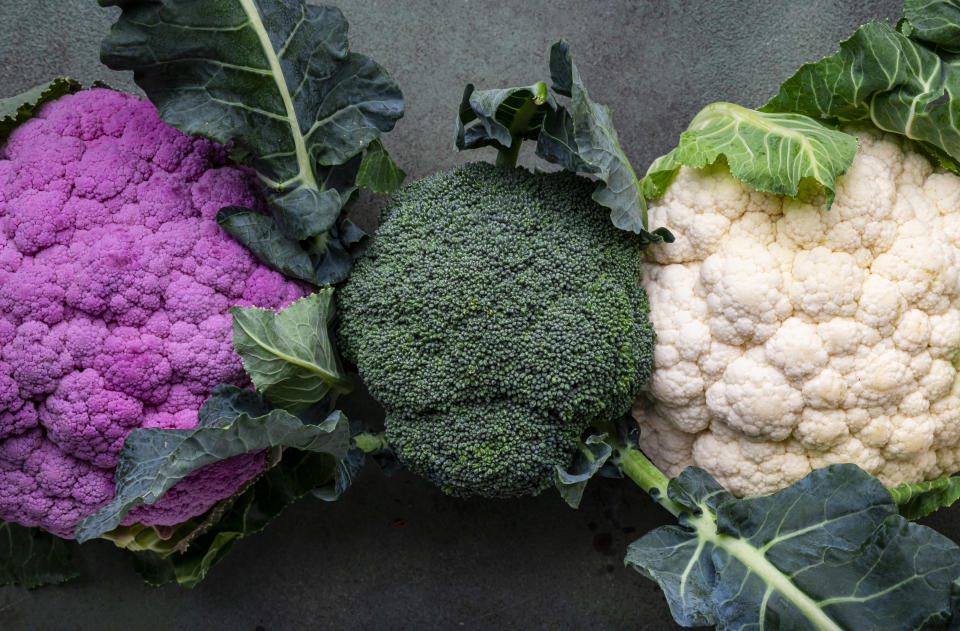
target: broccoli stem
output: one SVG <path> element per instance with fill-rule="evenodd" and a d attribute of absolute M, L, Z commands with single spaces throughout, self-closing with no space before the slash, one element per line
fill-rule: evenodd
<path fill-rule="evenodd" d="M 652 497 L 659 504 L 676 517 L 689 511 L 669 498 L 667 492 L 669 480 L 636 446 L 620 441 L 610 441 L 611 446 L 615 449 L 615 461 L 626 476 L 632 480 Z"/>
<path fill-rule="evenodd" d="M 531 122 L 538 114 L 539 108 L 547 97 L 547 85 L 542 81 L 532 86 L 533 99 L 525 101 L 523 105 L 517 110 L 508 129 L 511 137 L 511 143 L 509 147 L 498 151 L 495 164 L 498 166 L 515 167 L 517 163 L 520 147 L 525 135 L 530 133 Z M 539 129 L 539 122 L 534 129 Z"/>

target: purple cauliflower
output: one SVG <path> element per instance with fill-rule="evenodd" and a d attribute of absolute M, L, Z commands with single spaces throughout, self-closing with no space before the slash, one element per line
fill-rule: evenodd
<path fill-rule="evenodd" d="M 113 473 L 125 436 L 136 427 L 191 428 L 198 423 L 197 411 L 215 384 L 249 385 L 241 361 L 231 345 L 231 304 L 278 309 L 308 293 L 305 287 L 262 265 L 215 222 L 216 212 L 225 205 L 262 206 L 252 173 L 231 163 L 224 148 L 209 140 L 188 136 L 164 124 L 149 101 L 111 90 L 91 89 L 50 102 L 12 133 L 0 153 L 0 519 L 41 528 L 70 539 L 78 522 L 107 503 L 114 496 Z M 134 508 L 122 523 L 174 525 L 209 509 L 217 501 L 234 493 L 266 466 L 264 453 L 252 453 L 211 464 L 182 480 L 154 505 Z"/>

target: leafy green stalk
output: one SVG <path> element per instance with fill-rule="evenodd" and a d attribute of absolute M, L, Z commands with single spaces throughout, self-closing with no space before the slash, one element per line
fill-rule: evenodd
<path fill-rule="evenodd" d="M 455 148 L 459 150 L 490 146 L 498 150 L 497 165 L 515 166 L 520 143 L 525 140 L 536 140 L 538 156 L 567 170 L 597 177 L 599 181 L 592 198 L 602 206 L 609 208 L 611 221 L 618 228 L 637 233 L 644 245 L 674 239 L 664 228 L 649 232 L 645 201 L 640 188 L 640 183 L 619 142 L 609 108 L 591 100 L 572 57 L 568 44 L 561 40 L 553 45 L 550 54 L 550 66 L 553 94 L 542 81 L 529 86 L 477 91 L 471 83 L 466 86 L 461 100 L 456 127 Z M 569 97 L 569 110 L 559 103 L 556 96 Z"/>
<path fill-rule="evenodd" d="M 625 562 L 661 586 L 676 622 L 685 626 L 716 625 L 718 629 L 771 628 L 846 630 L 948 629 L 957 615 L 960 598 L 960 547 L 934 530 L 915 524 L 898 514 L 894 497 L 880 482 L 852 464 L 835 465 L 815 471 L 793 485 L 771 495 L 737 499 L 702 470 L 692 466 L 670 481 L 636 447 L 634 426 L 621 424 L 618 432 L 605 431 L 604 440 L 611 448 L 610 462 L 677 518 L 678 525 L 656 528 L 630 545 Z"/>

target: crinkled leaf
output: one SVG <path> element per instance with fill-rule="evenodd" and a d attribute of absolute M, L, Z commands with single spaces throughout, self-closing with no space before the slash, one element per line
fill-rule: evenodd
<path fill-rule="evenodd" d="M 825 188 L 828 209 L 835 195 L 835 180 L 850 168 L 859 145 L 854 137 L 825 126 L 804 115 L 758 112 L 734 104 L 719 102 L 704 107 L 693 119 L 681 136 L 677 147 L 651 164 L 643 181 L 643 194 L 653 199 L 662 195 L 680 166 L 701 168 L 714 163 L 723 156 L 733 175 L 758 190 L 797 196 L 801 182 L 806 179 L 816 181 Z"/>
<path fill-rule="evenodd" d="M 912 484 L 902 484 L 890 490 L 899 508 L 900 514 L 911 520 L 923 517 L 941 508 L 949 507 L 960 498 L 960 476 L 953 476 Z"/>
<path fill-rule="evenodd" d="M 840 464 L 817 470 L 788 488 L 770 495 L 743 499 L 732 498 L 703 470 L 691 467 L 669 482 L 668 497 L 681 508 L 681 525 L 657 528 L 629 546 L 626 563 L 661 584 L 675 619 L 682 625 L 716 625 L 720 629 L 833 629 L 891 631 L 902 629 L 947 629 L 960 597 L 956 581 L 960 571 L 960 548 L 947 537 L 900 517 L 890 492 L 877 480 L 854 465 Z"/>
<path fill-rule="evenodd" d="M 337 8 L 307 5 L 303 0 L 213 0 L 209 2 L 100 0 L 101 6 L 120 6 L 122 13 L 101 46 L 101 60 L 113 69 L 134 71 L 134 77 L 166 122 L 190 134 L 197 134 L 240 147 L 265 186 L 267 206 L 276 226 L 270 230 L 268 218 L 244 218 L 232 209 L 221 219 L 227 230 L 275 268 L 313 283 L 318 278 L 344 279 L 344 259 L 326 250 L 343 245 L 330 235 L 348 198 L 325 189 L 324 168 L 347 163 L 393 126 L 403 113 L 402 94 L 387 72 L 369 58 L 349 51 L 346 20 Z M 306 259 L 293 251 L 308 240 Z M 303 272 L 307 257 L 313 266 L 311 273 Z M 281 235 L 292 243 L 280 246 Z"/>
<path fill-rule="evenodd" d="M 605 435 L 590 435 L 580 445 L 571 465 L 566 469 L 559 466 L 555 466 L 554 483 L 559 493 L 566 503 L 573 508 L 578 508 L 588 481 L 602 469 L 612 453 L 612 448 L 604 441 Z"/>
<path fill-rule="evenodd" d="M 456 127 L 455 150 L 469 149 L 492 145 L 501 150 L 509 149 L 517 142 L 538 137 L 543 120 L 547 113 L 557 108 L 556 101 L 548 91 L 545 83 L 539 82 L 530 86 L 477 91 L 472 83 L 465 87 L 460 106 Z"/>
<path fill-rule="evenodd" d="M 887 23 L 871 22 L 862 26 L 848 39 L 841 43 L 839 52 L 814 63 L 805 64 L 781 86 L 776 96 L 762 107 L 761 111 L 799 113 L 822 121 L 837 124 L 864 120 L 885 131 L 902 134 L 918 143 L 927 154 L 936 157 L 944 167 L 960 173 L 960 128 L 958 106 L 950 96 L 960 92 L 960 61 L 940 54 L 941 50 L 960 47 L 960 40 L 940 41 L 934 46 L 914 38 L 927 37 L 938 40 L 946 36 L 952 37 L 958 25 L 954 20 L 958 12 L 939 2 L 914 2 L 908 4 L 910 18 L 900 26 L 912 36 L 897 31 Z"/>
<path fill-rule="evenodd" d="M 954 0 L 904 0 L 904 14 L 907 24 L 901 26 L 901 30 L 912 38 L 938 46 L 949 52 L 960 52 L 960 5 Z"/>
<path fill-rule="evenodd" d="M 257 392 L 221 384 L 199 411 L 200 422 L 195 429 L 138 428 L 130 432 L 121 451 L 115 474 L 116 495 L 108 505 L 79 522 L 75 532 L 78 541 L 83 542 L 115 529 L 129 510 L 137 505 L 152 504 L 177 482 L 203 466 L 237 455 L 270 448 L 287 447 L 322 454 L 334 463 L 345 458 L 349 444 L 349 428 L 345 417 L 337 410 L 319 424 L 306 423 L 286 410 L 271 409 Z"/>
<path fill-rule="evenodd" d="M 4 141 L 15 128 L 33 116 L 39 107 L 44 103 L 57 99 L 66 94 L 74 93 L 80 89 L 80 84 L 74 80 L 66 77 L 59 77 L 47 82 L 36 86 L 20 94 L 11 97 L 0 99 L 0 142 Z"/>
<path fill-rule="evenodd" d="M 333 481 L 341 464 L 325 454 L 286 449 L 278 465 L 269 469 L 238 497 L 230 499 L 217 520 L 200 534 L 192 538 L 185 550 L 178 548 L 165 553 L 143 551 L 135 553 L 134 568 L 147 582 L 154 585 L 175 582 L 184 587 L 193 587 L 203 579 L 209 570 L 225 556 L 235 542 L 244 537 L 260 532 L 290 504 L 315 489 L 336 486 L 342 491 L 343 479 Z"/>
<path fill-rule="evenodd" d="M 18 585 L 30 589 L 49 584 L 61 583 L 79 575 L 73 561 L 68 542 L 41 529 L 22 526 L 18 524 L 0 521 L 0 585 Z"/>
<path fill-rule="evenodd" d="M 229 311 L 233 316 L 233 344 L 258 392 L 275 404 L 293 413 L 303 412 L 332 392 L 350 392 L 353 383 L 342 370 L 328 331 L 328 324 L 333 319 L 332 287 L 326 287 L 318 292 L 300 299 L 278 312 L 257 307 L 231 307 Z"/>
<path fill-rule="evenodd" d="M 393 161 L 380 140 L 375 140 L 370 145 L 364 155 L 356 177 L 356 184 L 367 188 L 374 192 L 385 193 L 391 193 L 399 188 L 406 175 Z"/>

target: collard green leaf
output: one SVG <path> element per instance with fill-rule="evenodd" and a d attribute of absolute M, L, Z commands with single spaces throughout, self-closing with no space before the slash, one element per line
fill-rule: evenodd
<path fill-rule="evenodd" d="M 960 52 L 960 7 L 955 0 L 904 0 L 904 17 L 908 23 L 901 26 L 901 30 L 912 38 L 937 46 L 948 52 Z"/>
<path fill-rule="evenodd" d="M 284 451 L 281 461 L 269 469 L 238 497 L 226 500 L 220 516 L 209 526 L 190 540 L 188 546 L 167 545 L 168 551 L 145 550 L 134 553 L 134 568 L 147 582 L 153 585 L 175 582 L 181 586 L 191 588 L 200 582 L 214 565 L 220 561 L 238 540 L 261 531 L 290 504 L 315 489 L 343 483 L 334 481 L 339 463 L 324 454 L 289 449 Z"/>
<path fill-rule="evenodd" d="M 677 147 L 651 164 L 643 181 L 643 192 L 648 198 L 660 197 L 681 165 L 698 169 L 714 163 L 722 156 L 734 176 L 761 191 L 780 193 L 796 197 L 801 183 L 805 179 L 815 180 L 826 189 L 828 209 L 835 195 L 835 180 L 850 168 L 858 147 L 856 139 L 848 134 L 829 128 L 806 116 L 795 114 L 766 113 L 754 111 L 734 104 L 719 102 L 707 106 L 697 114 L 683 133 Z"/>
<path fill-rule="evenodd" d="M 702 470 L 691 467 L 669 482 L 667 494 L 680 515 L 680 525 L 657 528 L 631 545 L 625 563 L 660 583 L 675 619 L 682 625 L 716 625 L 720 629 L 833 629 L 891 631 L 902 629 L 948 629 L 960 595 L 955 582 L 960 572 L 960 547 L 935 531 L 911 522 L 899 515 L 891 494 L 880 482 L 853 465 L 841 464 L 817 470 L 793 485 L 769 496 L 735 499 Z"/>
<path fill-rule="evenodd" d="M 73 562 L 69 543 L 64 540 L 38 528 L 27 527 L 12 523 L 0 521 L 0 585 L 19 585 L 27 589 L 31 589 L 49 584 L 61 583 L 77 576 L 78 572 Z"/>
<path fill-rule="evenodd" d="M 233 345 L 241 357 L 245 369 L 259 392 L 275 404 L 293 413 L 303 412 L 333 392 L 350 392 L 353 384 L 342 370 L 328 331 L 328 324 L 333 319 L 332 288 L 326 287 L 318 292 L 298 300 L 279 312 L 255 307 L 231 307 L 230 312 L 233 316 Z"/>
<path fill-rule="evenodd" d="M 101 45 L 101 60 L 112 69 L 134 70 L 134 77 L 166 122 L 190 134 L 204 135 L 224 144 L 235 144 L 249 155 L 249 162 L 265 186 L 266 202 L 276 226 L 269 239 L 274 247 L 264 247 L 264 235 L 266 218 L 241 222 L 233 211 L 224 222 L 231 233 L 261 256 L 278 255 L 278 260 L 264 259 L 270 265 L 308 281 L 328 276 L 341 280 L 346 274 L 336 257 L 326 256 L 326 248 L 345 247 L 330 236 L 346 200 L 325 188 L 323 168 L 347 163 L 394 126 L 404 110 L 401 92 L 385 70 L 367 57 L 348 51 L 346 20 L 337 8 L 307 5 L 303 0 L 213 0 L 201 3 L 178 0 L 100 0 L 101 6 L 119 6 L 123 12 Z M 308 241 L 306 251 L 315 269 L 303 274 L 302 264 L 291 264 L 291 250 L 301 241 Z M 281 247 L 275 244 L 279 234 L 294 243 Z"/>
<path fill-rule="evenodd" d="M 306 423 L 286 410 L 270 407 L 256 392 L 227 385 L 219 385 L 199 411 L 200 422 L 195 429 L 138 428 L 130 432 L 121 451 L 115 474 L 116 493 L 111 503 L 79 522 L 75 533 L 78 541 L 84 542 L 115 529 L 129 510 L 134 506 L 153 503 L 182 478 L 206 465 L 237 455 L 265 449 L 287 447 L 322 454 L 334 463 L 346 457 L 349 444 L 349 428 L 345 418 L 338 410 L 318 424 Z"/>
<path fill-rule="evenodd" d="M 604 441 L 605 435 L 590 435 L 580 445 L 577 453 L 571 465 L 566 469 L 559 466 L 555 467 L 554 483 L 564 501 L 573 508 L 578 508 L 588 481 L 602 469 L 612 453 L 612 448 Z"/>
<path fill-rule="evenodd" d="M 899 508 L 900 514 L 911 520 L 923 517 L 941 508 L 949 507 L 960 498 L 960 476 L 951 476 L 913 484 L 902 484 L 890 490 Z"/>
<path fill-rule="evenodd" d="M 15 128 L 33 116 L 39 107 L 43 104 L 79 90 L 81 85 L 74 80 L 66 77 L 59 77 L 47 82 L 36 86 L 20 94 L 11 97 L 0 99 L 0 142 L 4 141 Z"/>
<path fill-rule="evenodd" d="M 955 58 L 941 56 L 942 51 L 960 46 L 952 37 L 958 24 L 952 21 L 957 10 L 939 2 L 913 2 L 908 5 L 910 17 L 900 26 L 913 34 L 909 37 L 885 23 L 871 22 L 862 26 L 848 39 L 841 43 L 839 52 L 814 63 L 805 64 L 781 86 L 776 96 L 760 110 L 767 112 L 793 112 L 834 124 L 858 121 L 866 121 L 885 131 L 901 134 L 913 140 L 929 155 L 936 157 L 944 167 L 960 173 L 960 129 L 957 103 L 950 97 L 960 92 L 960 66 Z M 919 41 L 916 37 L 928 37 L 939 41 L 934 45 Z"/>
<path fill-rule="evenodd" d="M 399 188 L 406 175 L 392 160 L 380 140 L 374 140 L 365 152 L 356 177 L 356 184 L 375 192 L 384 193 L 391 193 Z"/>

